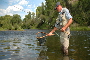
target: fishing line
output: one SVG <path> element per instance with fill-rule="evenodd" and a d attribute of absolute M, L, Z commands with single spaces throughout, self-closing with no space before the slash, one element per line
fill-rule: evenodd
<path fill-rule="evenodd" d="M 13 7 L 14 7 L 24 12 L 28 13 L 30 13 L 25 11 L 25 10 L 19 8 L 14 5 Z M 8 4 L 8 2 L 1 0 L 2 1 L 7 4 L 9 5 L 11 4 Z M 50 25 L 51 24 L 43 20 L 42 21 Z"/>
<path fill-rule="evenodd" d="M 25 10 L 19 8 L 14 5 L 13 7 L 14 7 L 24 12 L 28 13 L 30 13 L 25 11 Z M 44 32 L 39 32 L 37 33 L 35 34 L 37 35 L 44 34 L 48 34 Z M 35 38 L 43 38 L 47 36 L 48 35 L 44 35 L 40 36 Z M 8 2 L 1 0 L 3 2 L 9 5 L 11 4 L 8 4 Z M 49 25 L 51 24 L 43 20 L 42 21 L 44 22 Z M 50 26 L 50 28 L 51 28 L 51 27 Z"/>
<path fill-rule="evenodd" d="M 19 8 L 14 5 L 13 7 L 14 7 L 24 12 L 28 13 L 30 12 L 26 12 L 26 11 Z M 49 25 L 51 25 L 51 24 L 43 20 L 42 21 Z M 38 38 L 42 38 L 48 36 L 46 35 L 41 37 L 36 37 Z M 8 2 L 1 0 L 2 1 L 5 3 L 7 3 L 9 6 L 10 4 L 9 5 Z M 58 37 L 60 35 L 55 32 L 55 33 Z M 36 33 L 39 34 L 43 32 L 38 32 L 40 33 Z M 46 34 L 44 31 L 43 34 Z M 66 32 L 65 32 L 65 33 L 69 34 Z M 50 28 L 52 28 L 51 26 Z"/>
<path fill-rule="evenodd" d="M 14 7 L 24 12 L 28 13 L 30 13 L 25 11 L 25 10 L 19 8 L 14 5 L 13 7 Z M 9 5 L 11 4 L 8 4 L 8 2 L 1 0 L 3 2 Z"/>

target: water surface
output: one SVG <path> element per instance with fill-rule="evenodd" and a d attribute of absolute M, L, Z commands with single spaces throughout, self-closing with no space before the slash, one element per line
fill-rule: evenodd
<path fill-rule="evenodd" d="M 26 30 L 24 31 L 0 31 L 0 60 L 90 60 L 90 31 L 71 31 L 70 43 L 69 52 L 69 56 L 63 56 L 62 51 L 60 49 L 61 44 L 60 43 L 59 36 L 55 35 L 56 36 L 51 36 L 41 39 L 37 39 L 36 36 L 37 36 L 36 33 L 38 32 L 42 32 L 40 31 L 47 32 L 47 33 L 51 30 Z M 59 31 L 55 31 L 58 33 L 59 35 Z"/>

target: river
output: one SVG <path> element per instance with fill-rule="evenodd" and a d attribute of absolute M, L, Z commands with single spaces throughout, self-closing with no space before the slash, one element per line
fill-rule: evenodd
<path fill-rule="evenodd" d="M 71 31 L 70 43 L 69 50 L 69 56 L 63 56 L 62 51 L 60 49 L 61 44 L 60 43 L 59 37 L 56 35 L 43 38 L 40 40 L 35 37 L 37 37 L 36 33 L 39 32 L 44 32 L 49 33 L 50 31 L 51 30 L 46 30 L 30 29 L 32 30 L 18 31 L 0 31 L 0 60 L 90 60 L 90 31 Z M 59 35 L 59 32 L 60 31 L 56 31 L 57 34 L 58 32 L 58 35 Z"/>

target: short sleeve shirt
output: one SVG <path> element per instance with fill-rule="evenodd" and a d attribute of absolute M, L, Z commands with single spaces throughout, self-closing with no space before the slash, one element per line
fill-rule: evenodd
<path fill-rule="evenodd" d="M 62 8 L 61 12 L 59 12 L 59 14 L 63 12 L 65 12 L 66 19 L 69 20 L 71 18 L 72 18 L 71 14 L 70 14 L 68 9 L 66 8 Z"/>

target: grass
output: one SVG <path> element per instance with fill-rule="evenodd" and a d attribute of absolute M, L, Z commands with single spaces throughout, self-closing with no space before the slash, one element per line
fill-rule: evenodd
<path fill-rule="evenodd" d="M 8 30 L 10 31 L 24 31 L 24 29 L 16 29 L 18 30 Z M 0 31 L 6 31 L 9 29 L 6 29 L 0 28 Z"/>
<path fill-rule="evenodd" d="M 90 31 L 90 27 L 84 26 L 79 26 L 77 27 L 70 27 L 71 29 L 71 31 Z"/>
<path fill-rule="evenodd" d="M 72 26 L 70 27 L 71 31 L 90 31 L 90 27 L 86 26 Z M 7 29 L 0 28 L 0 31 L 7 31 Z M 17 30 L 13 30 L 16 31 L 23 31 L 25 29 L 19 29 Z M 41 28 L 44 29 L 48 29 L 46 27 L 42 28 L 41 26 L 40 30 Z M 37 28 L 31 28 L 34 29 L 39 29 Z"/>

